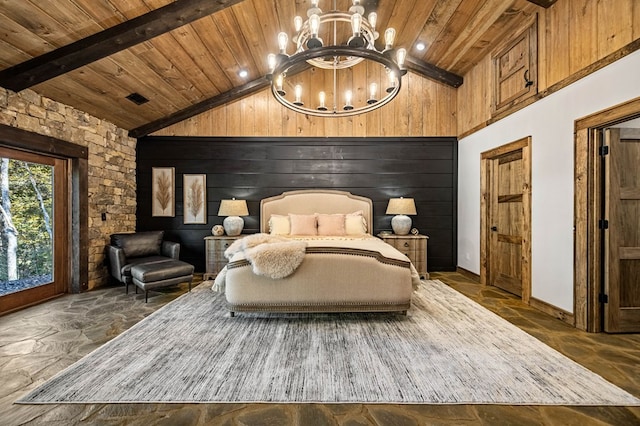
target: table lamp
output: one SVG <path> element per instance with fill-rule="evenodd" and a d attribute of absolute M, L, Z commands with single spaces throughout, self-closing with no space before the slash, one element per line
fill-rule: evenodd
<path fill-rule="evenodd" d="M 227 216 L 223 221 L 224 231 L 230 236 L 235 236 L 240 235 L 244 226 L 244 221 L 240 216 L 249 216 L 246 200 L 237 200 L 234 198 L 230 200 L 221 200 L 218 216 Z"/>
<path fill-rule="evenodd" d="M 391 198 L 389 201 L 386 214 L 395 214 L 391 221 L 392 228 L 395 234 L 400 235 L 407 235 L 411 229 L 412 221 L 407 215 L 417 215 L 414 199 L 412 198 L 401 198 Z"/>

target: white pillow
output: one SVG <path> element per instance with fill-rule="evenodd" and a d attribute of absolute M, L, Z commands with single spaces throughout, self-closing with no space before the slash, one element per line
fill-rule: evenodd
<path fill-rule="evenodd" d="M 353 213 L 347 214 L 345 217 L 345 230 L 347 235 L 362 235 L 367 233 L 367 227 L 366 220 L 363 215 L 363 211 L 358 211 Z"/>
<path fill-rule="evenodd" d="M 271 235 L 289 235 L 291 230 L 290 220 L 288 216 L 280 215 L 271 215 L 269 222 L 269 229 Z"/>

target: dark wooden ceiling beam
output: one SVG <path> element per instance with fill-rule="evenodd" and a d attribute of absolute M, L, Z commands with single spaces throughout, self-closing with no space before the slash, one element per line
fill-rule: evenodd
<path fill-rule="evenodd" d="M 163 34 L 241 2 L 242 0 L 177 0 L 169 4 L 80 40 L 1 71 L 0 72 L 0 86 L 10 89 L 16 92 L 53 78 Z"/>
<path fill-rule="evenodd" d="M 190 106 L 182 110 L 129 131 L 129 136 L 135 138 L 146 136 L 154 132 L 174 124 L 178 123 L 194 116 L 233 101 L 238 100 L 258 92 L 270 86 L 270 82 L 263 77 L 234 88 L 228 91 Z"/>
<path fill-rule="evenodd" d="M 409 70 L 425 77 L 445 84 L 455 88 L 460 87 L 463 83 L 463 77 L 431 64 L 415 58 L 407 57 L 405 63 L 405 67 Z"/>
<path fill-rule="evenodd" d="M 535 4 L 544 8 L 548 8 L 554 4 L 558 0 L 527 0 L 531 3 Z"/>

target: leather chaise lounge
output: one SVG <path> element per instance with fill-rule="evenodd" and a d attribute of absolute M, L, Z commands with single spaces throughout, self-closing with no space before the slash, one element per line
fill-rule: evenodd
<path fill-rule="evenodd" d="M 175 242 L 163 241 L 164 231 L 149 231 L 145 232 L 111 234 L 110 239 L 110 245 L 106 247 L 109 260 L 110 275 L 125 285 L 127 295 L 129 284 L 132 284 L 141 289 L 145 292 L 145 303 L 149 297 L 147 291 L 188 282 L 190 292 L 193 276 L 194 266 L 179 260 L 180 244 Z"/>

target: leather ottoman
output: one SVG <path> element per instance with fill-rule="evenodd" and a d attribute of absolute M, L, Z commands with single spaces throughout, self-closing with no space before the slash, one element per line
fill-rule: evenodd
<path fill-rule="evenodd" d="M 145 291 L 145 303 L 147 302 L 148 296 L 148 291 L 156 289 L 179 284 L 185 282 L 189 282 L 189 292 L 191 289 L 191 283 L 193 278 L 194 266 L 179 260 L 166 260 L 157 262 L 139 264 L 132 267 L 131 270 L 132 281 L 136 286 L 136 294 L 138 287 Z"/>

